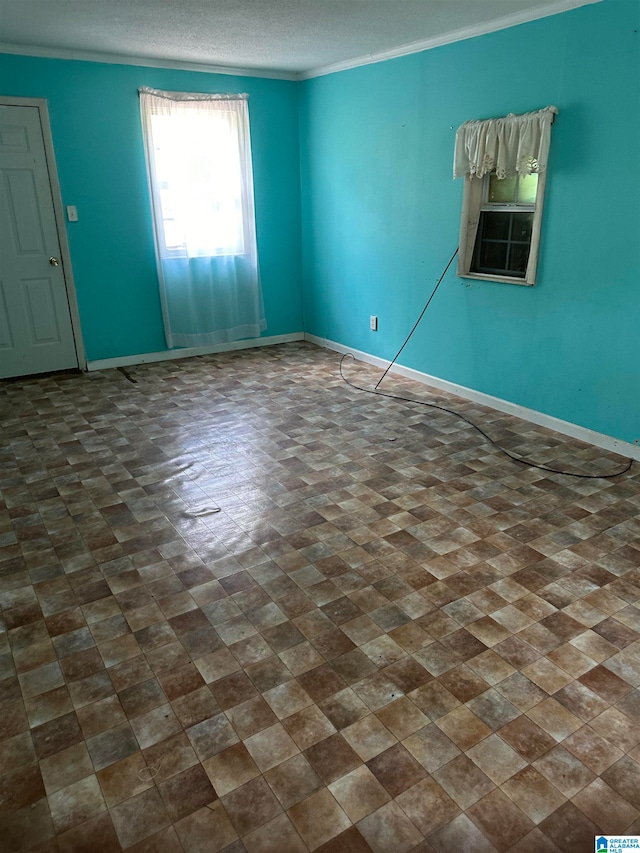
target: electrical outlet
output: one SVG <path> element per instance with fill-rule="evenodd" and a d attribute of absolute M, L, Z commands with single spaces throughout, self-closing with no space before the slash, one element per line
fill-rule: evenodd
<path fill-rule="evenodd" d="M 371 315 L 370 318 L 370 330 L 375 331 L 379 330 L 378 329 L 378 317 L 375 315 Z"/>

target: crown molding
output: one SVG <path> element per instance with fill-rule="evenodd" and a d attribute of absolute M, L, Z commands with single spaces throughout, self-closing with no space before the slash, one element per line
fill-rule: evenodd
<path fill-rule="evenodd" d="M 583 6 L 602 2 L 602 0 L 557 0 L 553 4 L 530 9 L 525 12 L 512 13 L 485 23 L 453 30 L 434 37 L 414 42 L 384 51 L 367 55 L 297 73 L 297 80 L 303 80 L 323 76 L 416 53 L 498 31 L 572 10 Z"/>
<path fill-rule="evenodd" d="M 296 81 L 298 77 L 297 73 L 272 69 L 244 68 L 229 66 L 221 66 L 202 63 L 169 60 L 147 57 L 142 57 L 68 49 L 20 45 L 0 42 L 0 53 L 43 58 L 138 66 L 225 75 Z"/>

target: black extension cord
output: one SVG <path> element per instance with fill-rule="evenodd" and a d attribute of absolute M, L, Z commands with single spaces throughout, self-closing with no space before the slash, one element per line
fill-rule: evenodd
<path fill-rule="evenodd" d="M 459 418 L 472 427 L 491 444 L 510 459 L 515 462 L 547 472 L 583 479 L 607 479 L 619 476 L 629 471 L 633 463 L 633 459 L 628 459 L 625 467 L 613 474 L 583 474 L 557 469 L 537 463 L 514 454 L 500 445 L 476 424 L 457 411 L 440 405 L 384 392 L 377 389 L 390 370 L 418 327 L 434 296 L 458 252 L 456 248 L 428 299 L 416 322 L 400 348 L 378 381 L 373 389 L 362 387 L 353 383 L 343 373 L 343 363 L 347 357 L 356 360 L 352 353 L 346 353 L 341 357 L 339 369 L 341 377 L 346 384 L 357 390 L 404 402 L 430 407 L 450 414 Z"/>

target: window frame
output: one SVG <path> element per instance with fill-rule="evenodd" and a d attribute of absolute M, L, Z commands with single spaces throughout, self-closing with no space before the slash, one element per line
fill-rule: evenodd
<path fill-rule="evenodd" d="M 542 218 L 546 185 L 546 169 L 538 173 L 536 201 L 534 205 L 513 203 L 488 203 L 489 180 L 492 173 L 487 173 L 481 179 L 474 176 L 465 176 L 459 242 L 459 258 L 457 276 L 464 278 L 525 286 L 535 286 L 539 255 Z M 534 211 L 529 255 L 526 272 L 524 277 L 475 272 L 471 268 L 482 209 L 498 212 L 529 212 Z"/>

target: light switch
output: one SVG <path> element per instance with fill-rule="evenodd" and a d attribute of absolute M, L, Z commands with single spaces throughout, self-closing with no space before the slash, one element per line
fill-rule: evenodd
<path fill-rule="evenodd" d="M 73 205 L 69 205 L 66 207 L 68 222 L 78 222 L 78 216 L 77 207 Z"/>

